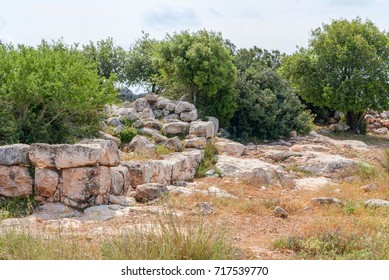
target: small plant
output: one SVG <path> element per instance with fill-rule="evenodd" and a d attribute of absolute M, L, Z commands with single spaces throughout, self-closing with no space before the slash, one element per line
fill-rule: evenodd
<path fill-rule="evenodd" d="M 131 141 L 138 133 L 136 129 L 132 127 L 127 127 L 129 128 L 125 128 L 119 132 L 119 137 L 122 143 L 127 143 L 131 142 Z"/>
<path fill-rule="evenodd" d="M 10 218 L 14 218 L 27 216 L 32 214 L 34 210 L 37 205 L 37 203 L 32 196 L 27 196 L 29 197 L 21 198 L 14 198 L 0 197 L 0 221 L 1 219 Z"/>
<path fill-rule="evenodd" d="M 355 212 L 356 208 L 355 203 L 351 201 L 348 201 L 344 204 L 343 209 L 343 210 L 346 214 L 351 215 Z"/>
<path fill-rule="evenodd" d="M 162 144 L 157 144 L 156 147 L 157 152 L 158 156 L 170 154 L 174 152 L 175 151 L 166 147 Z"/>
<path fill-rule="evenodd" d="M 358 169 L 357 170 L 357 175 L 363 180 L 368 180 L 376 178 L 378 174 L 377 168 L 374 166 L 366 163 L 360 162 L 357 165 Z"/>
<path fill-rule="evenodd" d="M 381 159 L 381 164 L 383 168 L 384 168 L 387 173 L 389 173 L 389 149 L 387 148 L 388 149 L 384 149 L 383 152 Z"/>
<path fill-rule="evenodd" d="M 217 161 L 216 155 L 219 153 L 217 148 L 215 144 L 211 142 L 208 142 L 204 150 L 204 157 L 202 161 L 201 161 L 197 170 L 196 175 L 198 177 L 204 177 L 206 172 L 212 169 L 214 169 L 219 176 L 221 175 L 221 171 L 216 168 L 215 165 Z"/>

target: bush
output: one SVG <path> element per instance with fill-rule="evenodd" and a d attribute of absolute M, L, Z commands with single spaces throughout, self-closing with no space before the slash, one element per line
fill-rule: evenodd
<path fill-rule="evenodd" d="M 246 63 L 244 68 L 239 68 L 240 72 L 237 85 L 239 96 L 237 100 L 238 107 L 231 121 L 229 131 L 234 138 L 238 138 L 242 141 L 250 141 L 270 139 L 276 139 L 282 136 L 289 136 L 290 132 L 294 130 L 301 134 L 311 131 L 312 117 L 308 111 L 305 111 L 303 106 L 293 90 L 289 86 L 278 74 L 274 69 L 263 64 L 263 62 L 254 60 L 255 56 L 249 62 L 249 67 Z M 243 60 L 238 53 L 237 60 Z"/>
<path fill-rule="evenodd" d="M 132 127 L 127 127 L 120 131 L 119 136 L 120 139 L 122 143 L 130 143 L 134 137 L 138 134 L 136 129 Z"/>
<path fill-rule="evenodd" d="M 66 46 L 61 41 L 50 44 L 43 41 L 40 45 L 35 48 L 22 45 L 16 47 L 0 44 L 0 133 L 3 144 L 16 142 L 25 143 L 43 142 L 52 144 L 56 143 L 73 142 L 79 138 L 89 137 L 96 133 L 99 129 L 100 122 L 103 118 L 103 106 L 114 101 L 115 93 L 112 80 L 98 78 L 96 65 L 88 61 L 77 48 Z"/>

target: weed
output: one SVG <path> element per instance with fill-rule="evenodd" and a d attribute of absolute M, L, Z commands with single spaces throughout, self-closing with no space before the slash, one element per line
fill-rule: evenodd
<path fill-rule="evenodd" d="M 216 146 L 213 142 L 209 142 L 204 149 L 204 157 L 202 161 L 200 163 L 196 173 L 196 177 L 204 177 L 206 172 L 212 169 L 214 169 L 217 174 L 221 175 L 221 171 L 214 167 L 217 162 L 217 160 L 216 156 L 219 152 Z"/>
<path fill-rule="evenodd" d="M 170 154 L 175 152 L 175 151 L 166 147 L 162 144 L 157 144 L 156 147 L 157 152 L 158 156 Z"/>
<path fill-rule="evenodd" d="M 329 232 L 318 235 L 313 235 L 306 237 L 298 237 L 294 236 L 272 242 L 274 247 L 280 249 L 286 249 L 294 251 L 301 257 L 305 259 L 389 259 L 389 237 L 387 233 L 377 233 L 374 237 L 365 235 L 349 234 L 343 234 L 336 232 Z"/>
<path fill-rule="evenodd" d="M 376 167 L 372 165 L 363 162 L 359 162 L 357 165 L 357 169 L 356 174 L 362 180 L 370 180 L 376 178 L 378 174 L 378 171 Z"/>
<path fill-rule="evenodd" d="M 381 164 L 384 169 L 388 174 L 389 172 L 389 148 L 385 149 L 384 148 L 383 153 L 381 159 Z"/>
<path fill-rule="evenodd" d="M 29 197 L 20 198 L 16 198 L 0 197 L 0 219 L 11 218 L 23 217 L 28 215 L 32 215 L 33 211 L 37 205 L 37 203 L 32 196 L 27 196 Z"/>
<path fill-rule="evenodd" d="M 132 127 L 127 127 L 120 131 L 119 136 L 120 139 L 122 143 L 127 143 L 131 142 L 131 141 L 138 133 L 136 129 Z"/>

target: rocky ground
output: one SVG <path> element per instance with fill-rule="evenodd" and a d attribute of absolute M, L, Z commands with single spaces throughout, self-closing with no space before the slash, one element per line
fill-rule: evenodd
<path fill-rule="evenodd" d="M 302 137 L 296 136 L 288 140 L 260 145 L 249 145 L 245 146 L 223 139 L 215 138 L 216 144 L 223 153 L 219 153 L 215 171 L 208 172 L 206 178 L 196 178 L 191 182 L 166 186 L 168 194 L 146 204 L 132 203 L 129 207 L 112 204 L 89 207 L 82 213 L 58 203 L 47 203 L 37 209 L 33 215 L 23 218 L 14 218 L 1 220 L 0 231 L 11 228 L 27 228 L 47 234 L 55 232 L 60 228 L 62 232 L 82 235 L 88 240 L 96 240 L 105 235 L 118 233 L 124 230 L 131 230 L 134 226 L 149 225 L 158 217 L 164 217 L 171 212 L 176 219 L 197 220 L 200 216 L 206 224 L 217 225 L 220 229 L 225 228 L 229 242 L 239 249 L 239 258 L 250 259 L 294 259 L 302 257 L 298 251 L 277 246 L 280 240 L 296 237 L 302 238 L 337 232 L 341 237 L 351 233 L 363 236 L 367 233 L 374 239 L 379 234 L 384 233 L 384 243 L 388 245 L 389 190 L 388 177 L 382 166 L 383 156 L 382 152 L 389 144 L 389 138 L 371 136 L 364 139 L 369 144 L 356 140 L 338 140 L 312 132 L 308 136 Z"/>

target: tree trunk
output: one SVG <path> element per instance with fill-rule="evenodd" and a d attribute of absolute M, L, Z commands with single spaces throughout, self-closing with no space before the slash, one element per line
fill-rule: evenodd
<path fill-rule="evenodd" d="M 355 134 L 360 134 L 360 126 L 365 116 L 365 112 L 356 112 L 358 113 L 351 112 L 347 112 L 346 117 L 348 127 L 349 125 L 350 127 L 350 131 Z"/>

